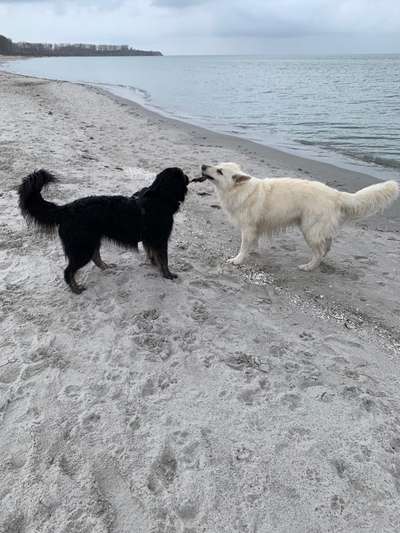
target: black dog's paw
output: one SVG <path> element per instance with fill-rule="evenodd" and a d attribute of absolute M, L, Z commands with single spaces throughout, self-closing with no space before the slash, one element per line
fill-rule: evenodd
<path fill-rule="evenodd" d="M 78 295 L 85 291 L 86 289 L 86 287 L 82 285 L 74 285 L 76 286 L 71 286 L 71 289 L 73 293 Z"/>
<path fill-rule="evenodd" d="M 165 274 L 164 273 L 164 278 L 168 279 L 173 280 L 178 278 L 178 275 L 170 272 L 169 272 Z"/>

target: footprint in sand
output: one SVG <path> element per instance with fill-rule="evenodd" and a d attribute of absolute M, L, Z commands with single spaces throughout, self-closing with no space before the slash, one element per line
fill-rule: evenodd
<path fill-rule="evenodd" d="M 347 400 L 353 400 L 358 399 L 362 396 L 361 395 L 363 392 L 361 388 L 357 386 L 345 386 L 342 391 L 342 397 Z"/>
<path fill-rule="evenodd" d="M 314 364 L 308 361 L 303 361 L 303 365 L 302 363 L 299 374 L 299 383 L 298 381 L 299 388 L 303 390 L 309 388 L 323 385 L 322 377 L 321 376 L 321 372 L 318 367 Z"/>
<path fill-rule="evenodd" d="M 120 533 L 144 532 L 149 530 L 149 522 L 145 506 L 141 500 L 133 495 L 130 486 L 129 479 L 124 479 L 119 472 L 113 460 L 107 457 L 103 457 L 97 464 L 94 469 L 94 477 L 97 487 L 102 499 L 108 504 L 105 508 L 107 516 L 107 521 L 110 525 L 110 531 L 114 531 Z"/>
<path fill-rule="evenodd" d="M 334 274 L 336 273 L 336 269 L 331 265 L 327 263 L 323 262 L 320 266 L 321 272 L 325 274 Z"/>
<path fill-rule="evenodd" d="M 264 397 L 264 391 L 260 388 L 252 388 L 248 387 L 240 392 L 237 396 L 238 400 L 242 402 L 247 406 L 252 406 L 255 404 L 259 404 L 263 401 Z"/>
<path fill-rule="evenodd" d="M 151 467 L 147 485 L 150 491 L 156 494 L 165 489 L 168 489 L 173 482 L 176 476 L 177 462 L 174 451 L 170 446 L 165 445 L 160 454 Z"/>
<path fill-rule="evenodd" d="M 209 314 L 206 305 L 201 302 L 195 302 L 192 307 L 191 317 L 196 321 L 199 322 L 204 322 L 208 320 L 209 316 Z"/>
<path fill-rule="evenodd" d="M 25 533 L 26 529 L 25 528 L 25 518 L 23 514 L 17 512 L 11 513 L 6 517 L 4 521 L 0 522 L 0 531 L 3 533 Z"/>
<path fill-rule="evenodd" d="M 148 480 L 148 488 L 154 495 L 156 499 L 156 513 L 160 518 L 160 531 L 169 531 L 166 524 L 170 524 L 171 531 L 199 531 L 197 521 L 204 510 L 213 504 L 212 491 L 204 475 L 204 471 L 209 465 L 208 441 L 203 438 L 207 430 L 201 430 L 198 435 L 182 430 L 174 432 L 170 435 L 150 469 Z"/>
<path fill-rule="evenodd" d="M 141 424 L 140 417 L 138 416 L 134 416 L 129 420 L 127 425 L 129 430 L 132 432 L 134 432 L 141 428 Z"/>
<path fill-rule="evenodd" d="M 187 272 L 191 270 L 193 270 L 193 265 L 190 263 L 181 259 L 178 259 L 175 264 L 175 270 L 178 272 Z"/>
<path fill-rule="evenodd" d="M 300 396 L 294 393 L 288 393 L 283 395 L 280 399 L 281 403 L 286 406 L 292 411 L 296 409 L 300 406 L 301 402 L 301 400 Z"/>
<path fill-rule="evenodd" d="M 80 397 L 81 393 L 81 388 L 78 386 L 73 385 L 69 385 L 64 388 L 63 393 L 64 395 L 73 400 L 76 400 Z"/>
<path fill-rule="evenodd" d="M 151 357 L 148 357 L 148 360 L 155 362 L 160 359 L 164 361 L 168 359 L 171 355 L 173 351 L 171 344 L 164 334 L 156 334 L 145 334 L 137 335 L 133 337 L 134 342 L 142 349 L 149 353 Z M 152 358 L 151 355 L 156 356 L 156 358 Z"/>
<path fill-rule="evenodd" d="M 14 361 L 10 361 L 10 362 L 3 365 L 0 369 L 0 383 L 7 384 L 13 383 L 18 379 L 21 369 L 21 365 Z"/>
<path fill-rule="evenodd" d="M 278 344 L 271 344 L 269 348 L 269 354 L 273 357 L 278 358 L 282 358 L 288 354 L 288 353 L 292 353 L 292 348 L 290 344 L 286 343 L 280 343 Z"/>
<path fill-rule="evenodd" d="M 81 419 L 81 424 L 82 428 L 86 431 L 91 431 L 95 430 L 101 418 L 101 416 L 97 413 L 93 412 L 85 416 Z"/>
<path fill-rule="evenodd" d="M 47 363 L 42 361 L 38 363 L 25 366 L 21 373 L 21 379 L 25 381 L 44 371 L 47 367 Z"/>
<path fill-rule="evenodd" d="M 315 339 L 315 337 L 310 333 L 303 331 L 299 336 L 302 340 L 307 341 L 311 341 Z"/>
<path fill-rule="evenodd" d="M 349 340 L 344 337 L 342 337 L 330 335 L 330 336 L 325 337 L 324 341 L 327 345 L 332 347 L 332 345 L 337 347 L 340 349 L 344 349 L 342 348 L 349 350 L 351 353 L 352 349 L 355 349 L 364 350 L 364 349 L 363 345 L 354 341 Z"/>
<path fill-rule="evenodd" d="M 254 452 L 248 448 L 244 446 L 237 448 L 234 452 L 234 457 L 237 461 L 242 462 L 251 462 L 253 458 Z"/>
<path fill-rule="evenodd" d="M 160 316 L 160 311 L 156 308 L 152 308 L 145 310 L 137 314 L 134 319 L 135 321 L 143 323 L 143 321 L 153 321 L 157 320 Z"/>
<path fill-rule="evenodd" d="M 141 390 L 141 394 L 143 398 L 154 395 L 156 391 L 156 386 L 155 388 L 154 381 L 150 378 L 148 378 L 144 384 Z"/>
<path fill-rule="evenodd" d="M 331 497 L 331 501 L 330 506 L 332 510 L 341 514 L 342 514 L 345 508 L 345 500 L 341 497 L 335 494 Z"/>
<path fill-rule="evenodd" d="M 167 389 L 172 385 L 176 384 L 178 379 L 167 374 L 162 374 L 159 376 L 158 383 L 158 387 L 163 391 Z"/>
<path fill-rule="evenodd" d="M 254 369 L 262 373 L 269 373 L 271 369 L 270 365 L 267 361 L 263 361 L 259 358 L 253 355 L 242 352 L 236 352 L 225 357 L 223 361 L 226 365 L 235 370 Z"/>

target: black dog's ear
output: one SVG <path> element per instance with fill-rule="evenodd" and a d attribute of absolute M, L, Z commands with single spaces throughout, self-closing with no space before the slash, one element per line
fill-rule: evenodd
<path fill-rule="evenodd" d="M 144 196 L 148 198 L 151 197 L 162 197 L 171 205 L 175 205 L 174 209 L 177 210 L 179 206 L 179 203 L 184 201 L 189 180 L 185 173 L 179 167 L 174 167 L 165 169 L 157 175 L 153 183 L 149 187 Z"/>
<path fill-rule="evenodd" d="M 251 179 L 251 176 L 245 174 L 239 173 L 232 175 L 232 180 L 236 183 L 234 184 L 239 184 L 247 181 Z"/>
<path fill-rule="evenodd" d="M 158 195 L 162 187 L 163 181 L 164 179 L 168 178 L 168 169 L 163 170 L 163 171 L 156 175 L 156 177 L 153 182 L 146 190 L 143 195 L 143 197 L 153 197 Z"/>
<path fill-rule="evenodd" d="M 174 168 L 170 170 L 173 170 L 178 176 L 178 174 L 183 177 L 185 184 L 188 185 L 190 181 L 189 178 L 184 172 L 181 168 L 177 167 Z"/>
<path fill-rule="evenodd" d="M 150 186 L 150 187 L 145 188 L 145 190 L 141 191 L 139 195 L 136 195 L 136 198 L 140 199 L 141 198 L 148 198 L 153 196 L 154 197 L 157 193 L 157 189 L 156 185 L 155 187 Z"/>

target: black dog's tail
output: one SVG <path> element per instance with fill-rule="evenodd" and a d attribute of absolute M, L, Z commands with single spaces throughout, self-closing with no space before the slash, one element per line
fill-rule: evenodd
<path fill-rule="evenodd" d="M 35 223 L 47 231 L 53 230 L 60 220 L 60 213 L 62 208 L 54 203 L 44 200 L 41 194 L 42 188 L 58 180 L 52 174 L 45 170 L 41 169 L 32 173 L 24 179 L 18 189 L 19 201 L 19 205 L 22 215 L 29 221 Z"/>

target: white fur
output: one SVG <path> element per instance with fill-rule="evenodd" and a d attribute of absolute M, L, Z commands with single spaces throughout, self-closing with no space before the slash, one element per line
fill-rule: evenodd
<path fill-rule="evenodd" d="M 339 191 L 319 182 L 292 178 L 284 178 L 260 179 L 246 175 L 236 163 L 222 163 L 216 166 L 202 165 L 203 176 L 212 179 L 222 206 L 232 221 L 241 228 L 242 236 L 241 248 L 238 255 L 227 261 L 236 265 L 242 263 L 262 234 L 271 234 L 282 231 L 291 226 L 298 226 L 312 251 L 312 259 L 306 264 L 298 267 L 303 270 L 310 271 L 318 267 L 322 259 L 328 252 L 341 224 L 352 219 L 368 216 L 381 211 L 395 200 L 399 194 L 399 184 L 392 180 L 367 187 L 353 194 Z"/>

